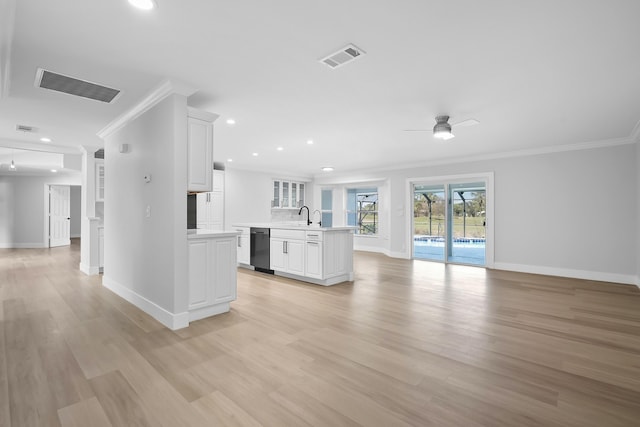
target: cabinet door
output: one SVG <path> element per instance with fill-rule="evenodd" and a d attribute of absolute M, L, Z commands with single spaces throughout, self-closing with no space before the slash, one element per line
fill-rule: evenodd
<path fill-rule="evenodd" d="M 211 240 L 213 259 L 209 261 L 213 263 L 212 279 L 213 289 L 213 295 L 212 302 L 215 304 L 236 300 L 236 288 L 237 262 L 235 245 L 236 241 L 234 236 L 229 238 Z"/>
<path fill-rule="evenodd" d="M 104 201 L 104 195 L 105 173 L 104 163 L 96 163 L 96 186 L 95 199 L 98 203 Z"/>
<path fill-rule="evenodd" d="M 273 191 L 272 208 L 279 208 L 280 206 L 281 194 L 280 196 L 281 188 L 281 182 L 276 180 L 273 183 Z"/>
<path fill-rule="evenodd" d="M 211 229 L 220 231 L 224 229 L 224 194 L 220 192 L 211 192 L 210 195 L 210 215 Z"/>
<path fill-rule="evenodd" d="M 287 269 L 286 271 L 292 274 L 303 275 L 305 274 L 305 242 L 296 240 L 288 240 L 286 246 L 287 252 L 286 257 Z"/>
<path fill-rule="evenodd" d="M 284 271 L 286 270 L 285 253 L 284 244 L 285 246 L 285 241 L 282 239 L 278 239 L 270 238 L 270 270 Z"/>
<path fill-rule="evenodd" d="M 303 183 L 299 183 L 298 188 L 298 206 L 299 208 L 305 205 L 305 184 Z"/>
<path fill-rule="evenodd" d="M 238 259 L 238 263 L 246 264 L 250 264 L 250 238 L 248 234 L 245 234 L 237 236 L 238 247 L 237 249 Z"/>
<path fill-rule="evenodd" d="M 289 208 L 290 206 L 290 183 L 284 181 L 281 183 L 282 187 L 282 196 L 281 207 L 284 208 Z"/>
<path fill-rule="evenodd" d="M 189 276 L 188 280 L 189 286 L 188 304 L 190 309 L 198 308 L 210 304 L 211 298 L 211 288 L 209 267 L 210 263 L 208 241 L 204 239 L 188 242 L 188 272 Z"/>
<path fill-rule="evenodd" d="M 197 225 L 196 225 L 198 229 L 204 229 L 208 228 L 209 220 L 209 210 L 208 205 L 209 193 L 198 193 L 196 196 L 196 211 L 197 219 L 196 217 Z"/>
<path fill-rule="evenodd" d="M 320 242 L 306 242 L 306 276 L 313 278 L 322 279 L 322 245 L 324 245 Z"/>
<path fill-rule="evenodd" d="M 212 187 L 213 157 L 213 124 L 190 116 L 188 119 L 188 149 L 187 153 L 188 159 L 188 191 L 211 191 Z"/>

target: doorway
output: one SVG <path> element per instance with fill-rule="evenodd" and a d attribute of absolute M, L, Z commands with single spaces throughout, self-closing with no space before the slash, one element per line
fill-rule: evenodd
<path fill-rule="evenodd" d="M 71 194 L 69 185 L 49 185 L 49 247 L 57 247 L 70 245 L 70 223 L 71 215 L 70 204 Z"/>
<path fill-rule="evenodd" d="M 467 179 L 460 177 L 443 177 L 439 179 L 427 178 L 410 182 L 410 187 L 412 202 L 411 227 L 412 258 L 432 261 L 479 266 L 493 266 L 493 249 L 492 228 L 487 225 L 492 223 L 492 173 Z M 491 221 L 487 220 L 491 215 Z"/>

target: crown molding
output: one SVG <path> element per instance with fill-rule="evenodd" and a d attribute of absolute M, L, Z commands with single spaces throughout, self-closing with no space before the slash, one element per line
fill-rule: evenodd
<path fill-rule="evenodd" d="M 640 126 L 636 126 L 634 130 L 636 137 L 632 135 L 628 137 L 594 141 L 579 143 L 520 150 L 494 153 L 463 157 L 452 157 L 428 161 L 416 162 L 374 167 L 346 171 L 334 174 L 337 176 L 349 176 L 355 173 L 378 173 L 382 171 L 394 171 L 432 166 L 438 166 L 492 160 L 532 156 L 574 151 L 604 148 L 608 148 L 616 146 L 629 145 L 636 143 L 640 137 Z M 312 176 L 317 179 L 323 176 L 319 173 Z"/>
<path fill-rule="evenodd" d="M 118 117 L 98 132 L 97 136 L 103 140 L 129 123 L 147 111 L 172 94 L 176 94 L 183 95 L 188 97 L 197 90 L 184 83 L 171 79 L 167 79 L 162 82 L 140 101 L 130 109 Z"/>
<path fill-rule="evenodd" d="M 82 154 L 82 151 L 78 147 L 43 143 L 21 141 L 3 138 L 0 138 L 0 147 L 11 148 L 16 150 L 33 151 L 63 154 Z"/>
<path fill-rule="evenodd" d="M 16 0 L 7 0 L 0 3 L 0 99 L 7 97 L 10 88 L 11 54 L 14 31 L 15 12 L 16 6 Z"/>

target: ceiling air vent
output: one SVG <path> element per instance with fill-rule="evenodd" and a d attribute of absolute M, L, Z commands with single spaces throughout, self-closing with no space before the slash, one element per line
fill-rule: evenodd
<path fill-rule="evenodd" d="M 26 132 L 33 133 L 31 132 L 36 132 L 36 128 L 32 127 L 33 126 L 21 125 L 20 124 L 16 125 L 16 131 Z"/>
<path fill-rule="evenodd" d="M 36 74 L 36 79 L 35 83 L 36 87 L 52 90 L 99 101 L 109 103 L 113 102 L 121 92 L 117 89 L 109 88 L 101 85 L 59 74 L 39 68 Z"/>
<path fill-rule="evenodd" d="M 94 154 L 94 158 L 99 159 L 104 159 L 104 149 L 98 149 Z"/>
<path fill-rule="evenodd" d="M 354 45 L 350 44 L 343 48 L 321 59 L 320 61 L 328 66 L 333 69 L 337 68 L 343 65 L 352 61 L 365 53 L 365 52 Z"/>

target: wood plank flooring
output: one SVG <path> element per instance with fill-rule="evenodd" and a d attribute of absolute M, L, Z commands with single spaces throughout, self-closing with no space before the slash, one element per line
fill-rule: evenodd
<path fill-rule="evenodd" d="M 324 288 L 240 269 L 238 277 L 238 299 L 229 313 L 193 323 L 189 328 L 173 332 L 101 286 L 101 276 L 88 277 L 78 271 L 79 245 L 75 240 L 71 247 L 40 250 L 0 250 L 0 426 L 503 426 L 640 426 L 640 290 L 632 286 L 496 271 L 388 258 L 378 254 L 355 254 L 355 282 Z"/>

